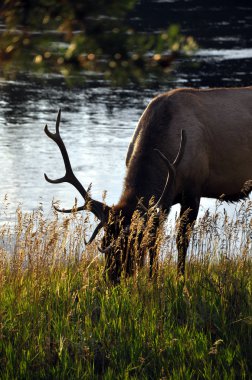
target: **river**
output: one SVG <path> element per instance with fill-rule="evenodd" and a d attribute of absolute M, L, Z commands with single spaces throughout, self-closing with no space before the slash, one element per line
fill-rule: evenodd
<path fill-rule="evenodd" d="M 103 193 L 106 189 L 108 205 L 117 202 L 121 192 L 125 168 L 125 159 L 128 145 L 138 120 L 150 99 L 159 93 L 178 87 L 246 86 L 252 84 L 252 6 L 242 1 L 237 5 L 233 2 L 225 2 L 221 5 L 214 1 L 209 5 L 194 0 L 184 1 L 141 1 L 134 21 L 138 29 L 143 28 L 150 31 L 157 31 L 171 23 L 180 23 L 183 34 L 194 35 L 199 45 L 199 49 L 192 57 L 178 59 L 172 75 L 163 83 L 152 80 L 145 88 L 135 85 L 129 85 L 125 87 L 113 87 L 101 80 L 91 78 L 84 83 L 70 87 L 66 84 L 63 78 L 57 75 L 44 75 L 40 77 L 31 73 L 20 74 L 15 80 L 0 79 L 0 198 L 1 204 L 7 193 L 9 205 L 9 212 L 14 214 L 15 209 L 21 204 L 24 211 L 30 212 L 42 204 L 46 213 L 50 212 L 52 200 L 60 200 L 63 207 L 72 207 L 75 196 L 81 201 L 75 190 L 68 184 L 52 185 L 45 181 L 44 172 L 53 179 L 64 175 L 64 167 L 58 148 L 44 133 L 44 127 L 47 122 L 50 129 L 54 129 L 58 109 L 62 108 L 62 135 L 67 146 L 75 173 L 86 188 L 92 182 L 92 196 L 97 199 L 102 199 Z M 201 212 L 215 203 L 211 200 L 203 199 L 201 205 Z M 1 213 L 1 221 L 7 216 Z M 179 207 L 175 207 L 172 212 L 177 211 Z"/>

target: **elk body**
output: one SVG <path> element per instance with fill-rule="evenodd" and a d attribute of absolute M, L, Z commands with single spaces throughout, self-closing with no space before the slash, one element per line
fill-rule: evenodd
<path fill-rule="evenodd" d="M 52 183 L 68 182 L 75 186 L 84 198 L 85 205 L 77 208 L 78 211 L 88 208 L 100 221 L 93 234 L 91 241 L 95 238 L 100 228 L 104 227 L 104 234 L 102 249 L 106 257 L 106 268 L 111 279 L 117 281 L 124 266 L 127 274 L 131 274 L 134 269 L 134 252 L 127 239 L 127 232 L 131 225 L 134 212 L 137 208 L 145 223 L 150 214 L 154 214 L 152 237 L 142 250 L 148 251 L 150 259 L 150 275 L 152 271 L 156 253 L 155 242 L 159 225 L 159 209 L 167 216 L 171 206 L 177 203 L 181 204 L 180 216 L 181 220 L 177 235 L 178 263 L 178 273 L 184 275 L 186 254 L 190 236 L 188 232 L 197 218 L 201 197 L 220 198 L 226 201 L 237 201 L 248 195 L 252 187 L 243 185 L 252 178 L 252 87 L 195 90 L 185 89 L 174 90 L 158 96 L 150 102 L 140 119 L 135 131 L 127 153 L 126 162 L 127 169 L 122 193 L 119 202 L 112 207 L 92 199 L 73 173 L 66 149 L 59 133 L 60 111 L 56 125 L 56 134 L 51 133 L 45 126 L 45 133 L 57 143 L 63 156 L 67 174 L 59 180 L 51 180 L 46 176 L 47 180 Z M 154 198 L 156 203 L 148 210 L 150 200 Z M 122 231 L 124 238 L 118 246 L 118 240 Z M 140 252 L 141 250 L 141 237 L 137 236 Z M 61 210 L 57 211 L 70 212 L 72 210 Z M 141 252 L 142 257 L 147 252 Z"/>

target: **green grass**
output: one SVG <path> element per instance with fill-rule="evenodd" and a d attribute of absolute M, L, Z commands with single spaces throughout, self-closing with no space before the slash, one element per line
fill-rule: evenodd
<path fill-rule="evenodd" d="M 184 285 L 176 279 L 175 249 L 173 231 L 167 232 L 170 237 L 164 244 L 165 257 L 161 259 L 157 278 L 149 281 L 147 267 L 128 280 L 123 278 L 119 286 L 113 286 L 104 280 L 102 273 L 104 264 L 95 244 L 85 249 L 83 242 L 90 225 L 89 221 L 78 215 L 59 220 L 57 215 L 50 215 L 46 219 L 39 210 L 32 214 L 24 214 L 18 209 L 15 225 L 5 224 L 0 229 L 0 379 L 7 379 L 210 379 L 252 379 L 252 269 L 250 236 L 251 216 L 250 206 L 243 207 L 234 220 L 229 220 L 225 214 L 221 223 L 218 209 L 213 216 L 205 215 L 196 228 L 187 264 L 187 277 Z"/>

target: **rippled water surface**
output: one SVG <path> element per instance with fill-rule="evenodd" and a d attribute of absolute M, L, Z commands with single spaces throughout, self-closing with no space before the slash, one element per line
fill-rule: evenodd
<path fill-rule="evenodd" d="M 176 22 L 181 24 L 183 33 L 194 35 L 200 45 L 198 52 L 191 58 L 180 60 L 175 68 L 173 76 L 164 84 L 150 81 L 150 85 L 143 89 L 133 85 L 126 88 L 112 88 L 102 82 L 90 80 L 84 84 L 69 88 L 60 77 L 46 76 L 39 78 L 27 74 L 14 81 L 0 80 L 0 196 L 2 200 L 7 193 L 12 212 L 21 202 L 23 210 L 30 211 L 35 208 L 42 202 L 45 210 L 49 211 L 52 199 L 60 200 L 65 207 L 71 207 L 77 194 L 69 184 L 51 185 L 44 180 L 44 171 L 52 178 L 56 178 L 64 174 L 64 167 L 58 148 L 44 133 L 44 127 L 47 122 L 50 129 L 54 129 L 58 109 L 62 108 L 62 136 L 67 146 L 74 170 L 85 187 L 92 183 L 92 196 L 101 200 L 103 191 L 107 190 L 107 200 L 109 204 L 116 202 L 122 189 L 127 148 L 134 129 L 141 114 L 151 98 L 157 94 L 176 87 L 187 86 L 203 87 L 220 86 L 243 86 L 252 84 L 252 7 L 242 3 L 238 6 L 218 6 L 204 7 L 200 2 L 192 1 L 164 1 L 146 2 L 145 6 L 138 6 L 141 17 L 137 19 L 137 26 L 154 31 L 166 26 L 167 22 Z M 208 200 L 203 200 L 202 204 L 204 208 L 213 204 Z"/>

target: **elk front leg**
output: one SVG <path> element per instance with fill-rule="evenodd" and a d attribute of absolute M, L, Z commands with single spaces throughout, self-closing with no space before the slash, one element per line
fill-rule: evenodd
<path fill-rule="evenodd" d="M 184 196 L 181 204 L 180 219 L 179 224 L 176 241 L 178 253 L 178 264 L 177 269 L 178 273 L 178 277 L 184 276 L 185 272 L 185 264 L 186 256 L 192 230 L 198 214 L 199 206 L 200 202 L 200 198 L 195 198 L 187 196 Z"/>

